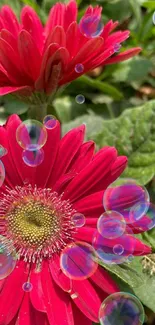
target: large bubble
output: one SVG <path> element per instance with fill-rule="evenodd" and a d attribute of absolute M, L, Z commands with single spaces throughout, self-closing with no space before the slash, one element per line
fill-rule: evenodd
<path fill-rule="evenodd" d="M 0 280 L 1 280 L 9 276 L 13 271 L 16 265 L 17 259 L 17 257 L 15 249 L 13 245 L 9 241 L 9 240 L 2 236 L 0 236 Z"/>
<path fill-rule="evenodd" d="M 81 20 L 80 21 L 79 25 L 80 31 L 84 36 L 90 38 L 94 38 L 100 36 L 103 31 L 104 25 L 103 25 L 101 17 L 95 14 L 91 14 L 90 16 L 89 14 L 84 16 L 83 16 Z"/>
<path fill-rule="evenodd" d="M 94 250 L 92 246 L 87 243 L 83 242 L 76 242 L 68 245 L 62 252 L 60 258 L 60 265 L 61 269 L 65 275 L 71 279 L 78 280 L 82 280 L 86 279 L 92 275 L 97 269 L 98 265 L 96 262 L 96 255 Z"/>
<path fill-rule="evenodd" d="M 43 161 L 44 157 L 44 153 L 43 149 L 39 149 L 41 150 L 34 150 L 32 151 L 28 150 L 24 150 L 22 154 L 22 158 L 25 164 L 31 167 L 36 167 L 40 165 Z"/>
<path fill-rule="evenodd" d="M 113 239 L 120 237 L 125 232 L 126 226 L 125 220 L 123 216 L 119 213 L 115 211 L 107 211 L 103 213 L 98 220 L 97 225 L 98 232 L 104 237 L 106 238 Z"/>
<path fill-rule="evenodd" d="M 129 293 L 123 292 L 118 292 L 108 296 L 103 302 L 101 305 L 99 312 L 99 320 L 101 325 L 142 325 L 144 322 L 145 316 L 144 309 L 141 303 L 136 296 L 133 295 Z"/>
<path fill-rule="evenodd" d="M 47 131 L 43 124 L 38 121 L 34 120 L 27 120 L 25 121 L 19 125 L 16 131 L 16 138 L 18 143 L 23 149 L 31 151 L 36 150 L 38 150 L 44 146 L 46 142 L 47 138 Z"/>

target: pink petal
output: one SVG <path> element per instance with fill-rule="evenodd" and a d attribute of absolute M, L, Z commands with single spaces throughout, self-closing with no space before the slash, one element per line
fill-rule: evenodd
<path fill-rule="evenodd" d="M 35 81 L 38 78 L 40 70 L 41 62 L 41 56 L 34 41 L 33 40 L 32 36 L 27 31 L 23 30 L 19 33 L 18 44 L 19 52 L 22 65 L 25 70 L 25 73 L 28 73 L 30 77 L 31 78 Z"/>
<path fill-rule="evenodd" d="M 84 137 L 84 133 L 85 129 L 83 125 L 70 131 L 64 136 L 60 142 L 60 144 L 58 154 L 51 174 L 47 185 L 51 187 L 66 171 L 72 160 L 79 149 L 83 141 Z"/>
<path fill-rule="evenodd" d="M 106 179 L 106 176 L 110 170 L 111 167 L 117 156 L 117 152 L 115 148 L 111 148 L 109 149 L 108 149 L 99 156 L 98 159 L 93 160 L 92 162 L 77 175 L 69 185 L 66 190 L 63 197 L 65 199 L 69 198 L 72 202 L 78 199 L 84 195 L 86 196 L 90 189 L 94 189 L 94 187 L 98 182 L 102 181 L 103 186 L 101 187 L 104 188 L 104 179 Z"/>
<path fill-rule="evenodd" d="M 68 51 L 70 54 L 70 58 L 72 59 L 75 55 L 77 51 L 77 42 L 73 42 L 72 40 L 75 40 L 77 38 L 78 30 L 78 26 L 76 22 L 73 22 L 68 28 L 66 34 L 66 47 Z"/>
<path fill-rule="evenodd" d="M 42 284 L 45 297 L 45 302 L 47 310 L 47 314 L 50 325 L 62 325 L 63 323 L 66 325 L 74 325 L 73 315 L 72 310 L 71 301 L 69 295 L 59 288 L 53 280 L 50 273 L 48 264 L 49 263 L 45 262 L 45 271 L 46 277 L 45 277 L 43 272 L 41 273 L 42 275 Z"/>
<path fill-rule="evenodd" d="M 141 51 L 141 48 L 139 47 L 135 48 L 133 48 L 128 50 L 121 53 L 116 56 L 113 57 L 106 60 L 105 63 L 106 65 L 120 62 L 127 60 L 136 55 Z"/>
<path fill-rule="evenodd" d="M 62 65 L 60 61 L 58 64 L 54 64 L 54 65 L 50 63 L 51 66 L 49 68 L 50 73 L 48 81 L 46 84 L 45 90 L 46 94 L 50 94 L 56 91 L 58 87 L 59 79 L 61 79 L 62 71 Z M 48 69 L 47 70 L 48 72 Z"/>
<path fill-rule="evenodd" d="M 126 40 L 129 36 L 130 32 L 128 30 L 126 31 L 118 31 L 111 34 L 107 39 L 104 45 L 105 45 L 105 49 L 106 48 L 110 47 L 116 44 L 117 43 L 119 44 Z"/>
<path fill-rule="evenodd" d="M 98 316 L 99 310 L 101 303 L 101 301 L 96 291 L 93 286 L 89 281 L 90 280 L 84 280 L 80 282 L 77 280 L 73 280 L 72 283 L 72 289 L 71 296 L 73 300 L 76 305 L 82 312 L 87 317 L 91 320 L 97 323 L 98 323 Z"/>
<path fill-rule="evenodd" d="M 74 235 L 74 237 L 76 240 L 90 242 L 88 243 L 92 244 L 92 242 L 94 235 L 95 231 L 94 228 L 88 227 L 84 226 L 86 227 L 83 227 L 79 228 L 77 232 Z"/>
<path fill-rule="evenodd" d="M 35 44 L 40 52 L 42 51 L 43 43 L 43 27 L 41 21 L 35 11 L 34 9 L 29 6 L 25 6 L 22 10 L 21 15 L 22 27 L 29 33 L 30 33 L 35 43 Z"/>
<path fill-rule="evenodd" d="M 75 176 L 75 173 L 71 173 L 63 175 L 56 181 L 56 182 L 53 186 L 53 190 L 57 192 L 58 194 L 59 195 L 63 193 L 68 185 Z"/>
<path fill-rule="evenodd" d="M 99 218 L 100 216 L 104 211 L 103 203 L 103 199 L 104 191 L 100 191 L 92 194 L 88 196 L 84 197 L 73 204 L 74 209 L 81 213 L 85 215 L 85 217 Z"/>
<path fill-rule="evenodd" d="M 68 4 L 67 3 L 65 12 L 64 25 L 64 29 L 67 30 L 67 29 L 70 25 L 71 24 L 75 21 L 77 20 L 77 12 L 78 14 L 77 2 L 74 0 L 70 0 Z"/>
<path fill-rule="evenodd" d="M 44 51 L 47 49 L 50 44 L 55 43 L 59 45 L 61 47 L 65 47 L 66 45 L 66 35 L 62 26 L 55 26 L 55 27 L 51 33 L 49 34 L 45 44 Z"/>
<path fill-rule="evenodd" d="M 22 301 L 24 294 L 24 292 L 22 288 L 23 283 L 27 281 L 28 275 L 26 271 L 26 266 L 25 262 L 20 261 L 14 270 L 8 277 L 6 280 L 5 284 L 0 294 L 0 302 L 1 300 L 0 307 L 0 325 L 4 325 L 4 324 L 8 325 L 17 313 L 20 305 Z M 14 293 L 18 291 L 18 294 L 15 299 Z"/>
<path fill-rule="evenodd" d="M 17 37 L 19 30 L 20 27 L 17 19 L 16 16 L 10 7 L 11 6 L 5 5 L 1 8 L 1 16 L 3 19 L 4 28 L 11 32 L 15 37 Z"/>
<path fill-rule="evenodd" d="M 31 87 L 27 86 L 16 87 L 14 86 L 8 86 L 4 87 L 0 87 L 0 96 L 5 95 L 11 93 L 16 93 L 20 95 L 20 94 L 23 95 L 29 95 L 31 94 L 33 89 Z"/>
<path fill-rule="evenodd" d="M 52 7 L 46 24 L 45 29 L 45 34 L 48 35 L 52 31 L 55 26 L 63 26 L 64 22 L 64 18 L 66 6 L 64 5 L 66 4 L 58 3 Z"/>
<path fill-rule="evenodd" d="M 49 264 L 49 267 L 53 278 L 57 285 L 64 291 L 69 292 L 71 289 L 71 280 L 64 274 L 60 268 L 60 256 L 57 255 Z"/>
<path fill-rule="evenodd" d="M 95 145 L 93 141 L 89 141 L 89 142 L 84 143 L 80 148 L 73 160 L 70 166 L 69 167 L 67 172 L 71 172 L 71 173 L 75 172 L 77 173 L 79 172 L 85 167 L 89 164 L 92 159 L 93 155 L 94 155 Z"/>
<path fill-rule="evenodd" d="M 52 67 L 53 66 L 56 64 L 61 63 L 61 67 L 63 71 L 64 70 L 69 60 L 69 55 L 68 51 L 64 48 L 62 47 L 58 49 L 53 55 L 53 56 L 48 59 L 45 69 L 45 83 L 48 83 L 48 79 L 49 80 Z"/>
<path fill-rule="evenodd" d="M 73 301 L 72 306 L 74 317 L 74 325 L 80 325 L 78 324 L 85 325 L 92 325 L 92 321 L 85 316 L 81 310 L 77 307 L 76 306 Z"/>
<path fill-rule="evenodd" d="M 119 291 L 119 289 L 115 282 L 113 281 L 111 277 L 105 269 L 99 266 L 96 272 L 91 276 L 91 280 L 100 288 L 105 292 L 109 294 L 111 294 Z"/>
<path fill-rule="evenodd" d="M 30 282 L 31 282 L 33 286 L 33 289 L 30 293 L 30 297 L 32 304 L 36 310 L 42 312 L 46 312 L 46 309 L 45 298 L 42 284 L 41 277 L 41 273 L 42 272 L 44 272 L 44 276 L 46 277 L 46 269 L 44 269 L 44 264 L 42 264 L 42 268 L 41 272 L 40 271 L 36 272 L 36 268 L 35 264 L 32 268 L 30 276 Z"/>
<path fill-rule="evenodd" d="M 5 29 L 2 29 L 0 34 L 2 39 L 4 39 L 9 45 L 10 43 L 10 46 L 16 51 L 14 52 L 18 52 L 17 42 L 17 38 L 14 37 L 12 33 Z"/>

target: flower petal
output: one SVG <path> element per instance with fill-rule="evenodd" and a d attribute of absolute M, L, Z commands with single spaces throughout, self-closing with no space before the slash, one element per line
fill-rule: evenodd
<path fill-rule="evenodd" d="M 80 148 L 79 150 L 72 161 L 71 165 L 68 168 L 67 172 L 69 172 L 74 173 L 74 172 L 78 173 L 85 167 L 89 164 L 92 159 L 93 155 L 94 155 L 95 145 L 93 141 L 88 141 L 90 142 L 83 143 Z"/>
<path fill-rule="evenodd" d="M 20 95 L 20 94 L 24 96 L 29 95 L 31 94 L 33 89 L 31 87 L 27 86 L 16 87 L 14 86 L 7 86 L 5 87 L 0 87 L 0 94 L 1 96 L 4 95 L 11 93 L 16 93 Z"/>
<path fill-rule="evenodd" d="M 85 197 L 84 197 L 80 200 L 79 200 L 73 204 L 74 209 L 75 209 L 79 212 L 85 215 L 86 218 L 88 216 L 94 218 L 99 218 L 102 213 L 104 212 L 103 203 L 103 199 L 104 191 L 99 191 L 101 192 L 97 192 Z"/>
<path fill-rule="evenodd" d="M 49 264 L 49 267 L 53 278 L 57 285 L 64 291 L 69 292 L 71 289 L 71 280 L 64 274 L 60 268 L 60 256 L 57 255 Z"/>
<path fill-rule="evenodd" d="M 42 312 L 46 312 L 46 307 L 44 294 L 42 285 L 41 276 L 41 272 L 44 272 L 44 276 L 46 277 L 46 269 L 44 269 L 44 262 L 42 265 L 42 268 L 40 272 L 38 271 L 37 273 L 36 268 L 36 266 L 33 266 L 31 270 L 30 278 L 30 282 L 31 282 L 33 286 L 33 290 L 30 293 L 30 297 L 32 304 L 36 310 Z"/>
<path fill-rule="evenodd" d="M 16 16 L 12 10 L 10 6 L 6 5 L 5 5 L 3 6 L 2 7 L 0 12 L 2 19 L 3 17 L 3 21 L 4 27 L 5 28 L 9 31 L 16 37 L 17 37 L 19 30 L 20 27 Z"/>
<path fill-rule="evenodd" d="M 96 272 L 91 276 L 91 280 L 100 288 L 105 292 L 109 294 L 115 293 L 116 292 L 120 290 L 114 281 L 105 269 L 99 266 Z"/>
<path fill-rule="evenodd" d="M 139 47 L 135 48 L 133 48 L 126 51 L 122 52 L 116 56 L 113 57 L 106 60 L 105 63 L 106 65 L 111 64 L 117 63 L 120 62 L 127 60 L 136 55 L 141 51 L 141 48 Z"/>

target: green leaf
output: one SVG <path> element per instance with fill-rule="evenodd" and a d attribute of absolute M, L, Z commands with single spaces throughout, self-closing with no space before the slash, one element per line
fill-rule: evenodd
<path fill-rule="evenodd" d="M 142 5 L 143 7 L 153 10 L 155 9 L 155 2 L 153 1 L 144 1 Z"/>
<path fill-rule="evenodd" d="M 5 110 L 7 114 L 15 114 L 13 113 L 20 115 L 26 113 L 28 109 L 28 104 L 24 103 L 24 102 L 13 99 L 7 98 L 5 103 L 4 106 Z"/>

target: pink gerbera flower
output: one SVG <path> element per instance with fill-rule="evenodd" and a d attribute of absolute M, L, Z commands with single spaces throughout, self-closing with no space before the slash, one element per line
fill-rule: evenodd
<path fill-rule="evenodd" d="M 106 147 L 94 154 L 94 143 L 91 141 L 84 143 L 84 126 L 77 127 L 69 132 L 60 140 L 60 125 L 58 120 L 55 129 L 48 129 L 48 137 L 44 149 L 44 160 L 40 166 L 33 168 L 25 165 L 22 159 L 22 149 L 16 141 L 16 131 L 21 122 L 17 115 L 12 115 L 4 127 L 0 126 L 0 141 L 3 147 L 9 151 L 2 159 L 6 170 L 6 176 L 4 184 L 0 189 L 0 234 L 12 241 L 19 256 L 19 259 L 13 272 L 6 278 L 0 281 L 0 325 L 91 325 L 93 321 L 98 323 L 98 312 L 101 303 L 106 296 L 119 290 L 117 286 L 106 271 L 100 266 L 90 278 L 81 281 L 71 280 L 60 270 L 60 254 L 67 242 L 71 243 L 75 241 L 84 241 L 91 244 L 98 217 L 104 212 L 102 202 L 104 190 L 122 173 L 127 163 L 126 157 L 118 157 L 116 149 L 112 147 Z M 84 227 L 76 229 L 71 221 L 71 217 L 74 211 L 83 213 L 87 219 Z M 135 238 L 135 255 L 150 253 L 151 249 Z M 33 288 L 30 292 L 26 292 L 21 288 L 25 282 L 30 282 Z"/>
<path fill-rule="evenodd" d="M 63 85 L 68 83 L 77 78 L 81 75 L 101 65 L 105 65 L 125 60 L 139 53 L 140 47 L 133 48 L 119 54 L 116 53 L 121 43 L 129 37 L 129 30 L 113 32 L 118 23 L 111 20 L 105 25 L 100 35 L 92 38 L 81 32 L 82 24 L 87 28 L 90 19 L 92 21 L 90 29 L 94 28 L 95 24 L 98 25 L 101 15 L 102 8 L 98 6 L 94 8 L 91 6 L 88 7 L 80 24 L 77 23 L 77 5 L 75 0 L 70 0 L 68 4 L 57 3 L 51 10 L 46 24 L 44 27 L 35 11 L 31 7 L 26 6 L 22 9 L 20 23 L 17 19 L 14 13 L 10 7 L 6 5 L 1 8 L 0 15 L 0 94 L 16 93 L 27 96 L 37 92 L 41 92 L 50 94 Z M 75 68 L 79 63 L 83 68 L 77 72 Z"/>

